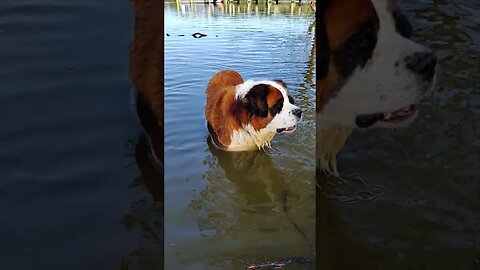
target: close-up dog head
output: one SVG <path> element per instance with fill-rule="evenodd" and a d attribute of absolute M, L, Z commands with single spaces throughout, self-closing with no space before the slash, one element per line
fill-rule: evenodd
<path fill-rule="evenodd" d="M 417 114 L 417 104 L 421 98 L 430 93 L 435 81 L 435 74 L 437 69 L 436 58 L 429 49 L 411 40 L 412 28 L 408 20 L 395 6 L 392 0 L 332 0 L 323 2 L 320 10 L 323 21 L 320 31 L 320 76 L 318 84 L 320 90 L 317 105 L 320 115 L 320 125 L 336 124 L 348 128 L 397 127 L 411 122 Z"/>
<path fill-rule="evenodd" d="M 240 100 L 243 107 L 247 113 L 248 124 L 258 131 L 263 130 L 268 132 L 283 133 L 293 132 L 301 119 L 302 114 L 302 110 L 296 106 L 293 98 L 288 93 L 287 87 L 281 80 L 271 81 L 253 81 L 249 80 L 241 84 L 236 87 L 236 98 Z"/>

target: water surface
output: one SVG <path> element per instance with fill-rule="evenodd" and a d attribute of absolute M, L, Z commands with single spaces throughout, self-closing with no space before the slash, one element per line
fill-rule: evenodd
<path fill-rule="evenodd" d="M 144 190 L 128 187 L 139 174 L 133 154 L 139 131 L 131 105 L 128 74 L 129 56 L 128 46 L 133 38 L 133 15 L 129 1 L 109 1 L 9 0 L 0 2 L 0 237 L 0 264 L 2 269 L 117 269 L 135 259 L 134 253 L 139 247 L 140 234 L 135 223 L 128 227 L 124 221 L 132 210 L 131 204 L 147 195 Z"/>
<path fill-rule="evenodd" d="M 187 3 L 178 7 L 173 3 L 166 3 L 165 14 L 165 222 L 165 269 L 243 269 L 247 263 L 274 261 L 294 256 L 314 257 L 313 252 L 315 221 L 314 156 L 314 136 L 315 72 L 312 53 L 313 33 L 310 28 L 314 20 L 309 6 L 293 4 L 267 5 L 263 4 L 191 5 Z M 222 69 L 235 69 L 246 79 L 283 79 L 298 105 L 304 109 L 303 121 L 295 133 L 277 135 L 268 151 L 232 153 L 220 151 L 209 145 L 204 113 L 206 84 L 214 74 Z M 311 265 L 291 266 L 289 269 L 315 269 Z M 195 39 L 191 35 L 196 32 L 207 34 L 203 38 Z"/>
<path fill-rule="evenodd" d="M 474 269 L 480 253 L 480 125 L 480 6 L 478 1 L 406 1 L 398 1 L 400 7 L 410 19 L 415 30 L 414 39 L 433 49 L 443 69 L 443 75 L 432 98 L 422 103 L 419 118 L 409 127 L 392 131 L 383 129 L 354 133 L 338 158 L 339 169 L 347 176 L 353 173 L 358 174 L 363 180 L 347 177 L 347 183 L 332 179 L 324 192 L 329 197 L 316 206 L 322 210 L 316 220 L 320 224 L 316 241 L 322 241 L 320 252 L 322 265 L 336 269 Z"/>

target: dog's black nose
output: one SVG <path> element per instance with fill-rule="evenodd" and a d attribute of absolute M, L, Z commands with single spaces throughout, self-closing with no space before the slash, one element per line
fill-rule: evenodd
<path fill-rule="evenodd" d="M 302 110 L 297 108 L 298 109 L 294 109 L 292 112 L 292 114 L 293 114 L 299 118 L 300 118 L 302 114 Z"/>
<path fill-rule="evenodd" d="M 421 76 L 424 80 L 431 81 L 435 73 L 436 61 L 436 57 L 431 53 L 424 52 L 420 53 L 418 52 L 408 56 L 405 59 L 406 67 L 410 70 Z"/>

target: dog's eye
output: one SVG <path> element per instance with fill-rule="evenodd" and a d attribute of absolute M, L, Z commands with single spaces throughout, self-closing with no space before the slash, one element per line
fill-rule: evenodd
<path fill-rule="evenodd" d="M 360 30 L 352 35 L 344 42 L 343 46 L 336 50 L 334 54 L 334 60 L 339 72 L 342 76 L 347 77 L 358 67 L 364 67 L 371 57 L 377 42 L 378 21 L 370 20 L 360 27 Z"/>
<path fill-rule="evenodd" d="M 279 110 L 281 110 L 283 106 L 283 100 L 280 100 L 273 106 Z"/>
<path fill-rule="evenodd" d="M 394 10 L 392 14 L 395 22 L 396 27 L 396 31 L 406 38 L 410 38 L 411 37 L 413 32 L 413 28 L 408 19 L 405 15 L 398 10 Z"/>
<path fill-rule="evenodd" d="M 295 103 L 294 99 L 290 96 L 288 96 L 288 99 L 290 103 L 294 105 Z"/>

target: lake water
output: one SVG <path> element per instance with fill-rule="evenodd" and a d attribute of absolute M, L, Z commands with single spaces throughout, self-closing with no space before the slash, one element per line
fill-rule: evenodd
<path fill-rule="evenodd" d="M 74 1 L 47 0 L 43 1 L 9 0 L 0 2 L 0 167 L 0 269 L 117 269 L 136 260 L 141 238 L 138 222 L 128 218 L 137 211 L 132 205 L 147 196 L 143 188 L 134 185 L 139 174 L 133 153 L 140 133 L 134 112 L 131 108 L 129 70 L 129 45 L 133 37 L 133 13 L 128 1 Z"/>
<path fill-rule="evenodd" d="M 345 174 L 347 182 L 342 183 L 335 179 L 330 179 L 317 206 L 319 210 L 317 238 L 319 257 L 318 264 L 326 269 L 479 269 L 480 239 L 480 149 L 480 6 L 478 1 L 421 1 L 405 0 L 396 2 L 409 18 L 415 30 L 414 39 L 432 48 L 439 59 L 443 72 L 438 88 L 431 99 L 424 102 L 420 108 L 420 115 L 410 127 L 397 130 L 378 130 L 354 133 L 338 157 L 339 170 Z M 365 182 L 347 176 L 353 173 L 358 174 Z"/>
<path fill-rule="evenodd" d="M 165 269 L 243 269 L 247 263 L 258 263 L 279 260 L 294 256 L 314 258 L 313 250 L 315 225 L 314 153 L 315 123 L 314 117 L 315 85 L 312 24 L 314 20 L 313 13 L 308 5 L 286 4 L 274 5 L 220 4 L 215 6 L 199 4 L 191 5 L 187 3 L 178 7 L 174 3 L 166 3 L 165 14 L 165 168 Z M 272 142 L 272 148 L 264 152 L 227 153 L 216 149 L 209 145 L 204 113 L 206 84 L 214 74 L 222 69 L 235 69 L 246 79 L 282 79 L 287 85 L 297 104 L 304 109 L 303 122 L 294 133 L 277 135 Z M 288 269 L 314 269 L 314 264 L 294 266 Z M 204 33 L 206 37 L 195 39 L 191 35 L 196 32 Z"/>

